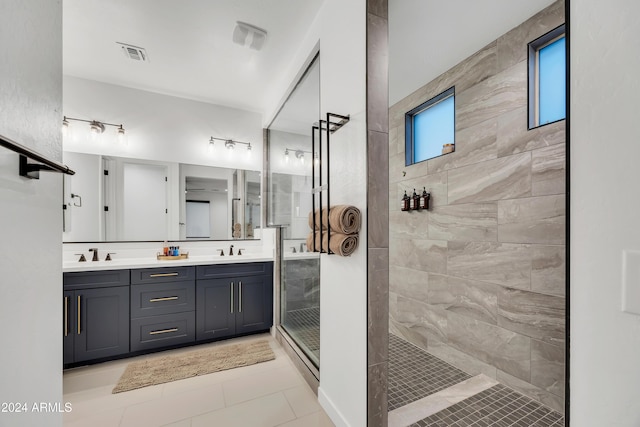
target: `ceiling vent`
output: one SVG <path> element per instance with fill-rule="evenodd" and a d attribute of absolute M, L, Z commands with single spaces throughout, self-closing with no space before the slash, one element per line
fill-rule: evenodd
<path fill-rule="evenodd" d="M 137 61 L 146 62 L 150 62 L 148 57 L 145 49 L 143 48 L 118 42 L 116 42 L 120 47 L 124 55 L 130 59 Z"/>
<path fill-rule="evenodd" d="M 237 21 L 233 34 L 233 42 L 242 46 L 246 46 L 254 50 L 261 50 L 266 40 L 267 36 L 266 30 L 257 27 L 243 22 Z"/>

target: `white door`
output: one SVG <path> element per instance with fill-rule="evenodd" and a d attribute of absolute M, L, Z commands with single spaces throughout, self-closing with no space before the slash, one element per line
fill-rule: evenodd
<path fill-rule="evenodd" d="M 167 235 L 167 184 L 166 180 L 167 170 L 165 166 L 131 163 L 124 163 L 123 168 L 124 205 L 123 210 L 123 235 L 124 240 L 153 241 L 164 240 Z"/>

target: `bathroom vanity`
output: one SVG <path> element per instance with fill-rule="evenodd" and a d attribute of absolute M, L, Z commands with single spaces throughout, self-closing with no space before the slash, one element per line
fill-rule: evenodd
<path fill-rule="evenodd" d="M 181 261 L 127 260 L 65 264 L 63 271 L 63 320 L 64 368 L 165 349 L 206 342 L 269 330 L 273 320 L 273 261 L 271 257 L 242 255 L 233 257 L 197 257 Z"/>

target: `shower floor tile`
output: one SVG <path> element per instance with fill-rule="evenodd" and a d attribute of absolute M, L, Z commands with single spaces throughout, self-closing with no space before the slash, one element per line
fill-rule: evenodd
<path fill-rule="evenodd" d="M 498 384 L 490 388 L 434 414 L 411 425 L 411 427 L 460 427 L 465 426 L 484 427 L 491 426 L 504 427 L 508 426 L 519 427 L 561 427 L 565 425 L 563 415 L 544 406 L 529 398 L 502 385 Z"/>
<path fill-rule="evenodd" d="M 388 410 L 390 411 L 418 400 L 471 378 L 468 374 L 441 360 L 421 349 L 390 333 L 389 338 L 389 365 L 388 388 Z"/>
<path fill-rule="evenodd" d="M 320 340 L 320 320 L 319 322 L 320 312 L 319 307 L 300 309 L 286 312 L 286 316 L 282 324 L 291 337 L 297 342 L 299 346 L 307 349 L 317 358 L 319 358 Z"/>

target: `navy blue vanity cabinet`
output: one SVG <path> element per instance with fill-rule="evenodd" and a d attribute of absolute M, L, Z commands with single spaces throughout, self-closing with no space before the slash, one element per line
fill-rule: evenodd
<path fill-rule="evenodd" d="M 196 337 L 197 341 L 215 339 L 255 332 L 268 330 L 272 325 L 273 309 L 273 262 L 267 262 L 255 263 L 196 266 Z"/>
<path fill-rule="evenodd" d="M 168 267 L 131 270 L 131 351 L 134 352 L 169 347 L 191 343 L 195 342 L 195 308 L 196 304 L 195 285 L 195 266 L 185 267 Z"/>
<path fill-rule="evenodd" d="M 68 273 L 63 274 L 63 361 L 65 365 L 75 363 L 121 355 L 129 352 L 129 270 L 104 271 Z"/>

